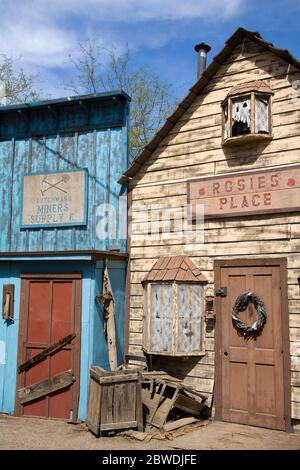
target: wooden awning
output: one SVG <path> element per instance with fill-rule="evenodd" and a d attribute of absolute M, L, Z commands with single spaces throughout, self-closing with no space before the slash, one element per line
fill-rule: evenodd
<path fill-rule="evenodd" d="M 171 257 L 161 257 L 153 266 L 142 282 L 147 282 L 166 281 L 170 282 L 174 281 L 187 282 L 207 283 L 208 281 L 206 278 L 192 261 L 186 256 L 175 256 Z"/>

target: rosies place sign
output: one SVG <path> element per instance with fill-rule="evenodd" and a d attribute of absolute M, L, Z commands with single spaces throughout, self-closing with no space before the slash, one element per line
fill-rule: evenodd
<path fill-rule="evenodd" d="M 188 200 L 192 206 L 193 214 L 195 214 L 197 204 L 204 204 L 204 215 L 206 218 L 225 217 L 231 217 L 243 215 L 251 215 L 270 212 L 288 212 L 300 210 L 300 165 L 292 165 L 290 166 L 280 167 L 264 170 L 252 171 L 233 173 L 218 176 L 206 177 L 189 180 L 187 184 Z"/>

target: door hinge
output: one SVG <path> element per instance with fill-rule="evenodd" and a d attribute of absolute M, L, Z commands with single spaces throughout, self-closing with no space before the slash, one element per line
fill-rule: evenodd
<path fill-rule="evenodd" d="M 220 288 L 216 290 L 215 295 L 218 296 L 223 297 L 227 297 L 227 287 L 220 287 Z"/>

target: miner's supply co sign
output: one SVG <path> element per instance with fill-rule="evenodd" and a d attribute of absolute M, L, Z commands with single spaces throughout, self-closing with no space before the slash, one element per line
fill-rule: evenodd
<path fill-rule="evenodd" d="M 27 174 L 23 176 L 23 195 L 21 228 L 37 227 L 85 225 L 87 221 L 87 170 L 82 170 L 40 174 Z"/>
<path fill-rule="evenodd" d="M 197 204 L 204 204 L 204 215 L 206 218 L 227 217 L 231 217 L 243 215 L 252 215 L 271 212 L 291 212 L 300 210 L 300 165 L 292 165 L 290 166 L 280 167 L 263 170 L 232 173 L 194 179 L 188 181 L 188 200 L 192 206 L 193 214 L 196 214 L 196 208 Z"/>

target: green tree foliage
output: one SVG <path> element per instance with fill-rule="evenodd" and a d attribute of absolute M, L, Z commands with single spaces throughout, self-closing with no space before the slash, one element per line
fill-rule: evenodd
<path fill-rule="evenodd" d="M 140 153 L 143 148 L 151 139 L 156 132 L 163 124 L 167 116 L 171 113 L 177 101 L 173 95 L 171 86 L 157 77 L 144 68 L 131 69 L 130 54 L 128 47 L 122 55 L 117 55 L 115 50 L 105 48 L 95 41 L 90 39 L 84 43 L 79 45 L 79 53 L 76 57 L 72 56 L 70 58 L 75 70 L 73 81 L 67 87 L 77 94 L 93 93 L 116 90 L 123 90 L 131 97 L 130 114 L 130 156 L 131 160 Z"/>
<path fill-rule="evenodd" d="M 16 61 L 6 55 L 0 55 L 0 104 L 5 105 L 28 102 L 37 100 L 37 93 L 35 89 L 37 80 L 36 76 L 25 73 L 23 69 L 17 67 Z"/>

